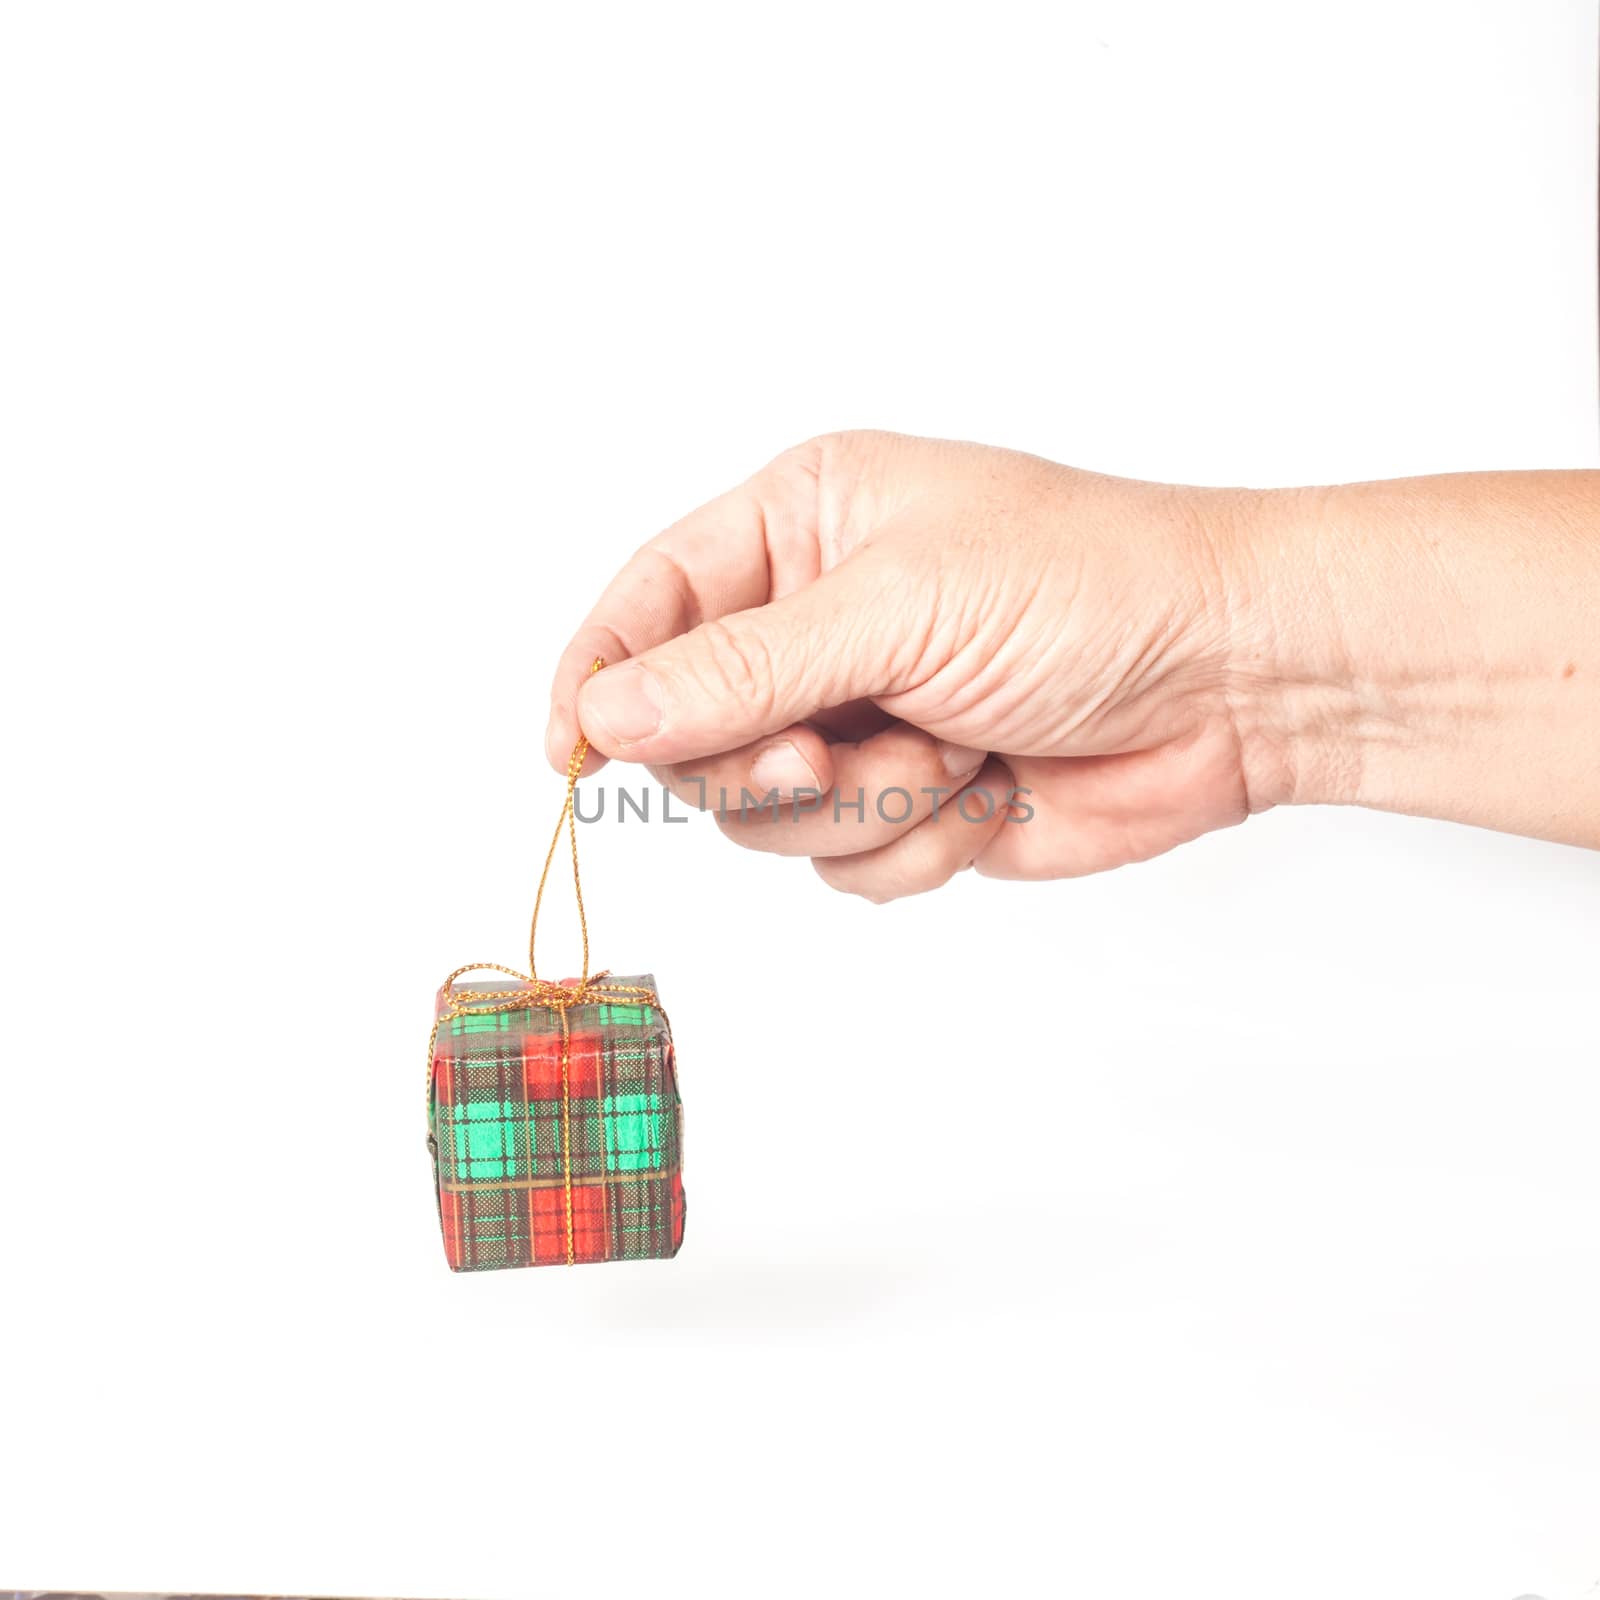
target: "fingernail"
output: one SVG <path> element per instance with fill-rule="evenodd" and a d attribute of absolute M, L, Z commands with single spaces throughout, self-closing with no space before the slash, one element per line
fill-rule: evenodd
<path fill-rule="evenodd" d="M 594 723 L 616 744 L 623 745 L 649 737 L 659 731 L 663 718 L 663 703 L 660 687 L 650 672 L 640 665 L 628 663 L 600 673 L 585 686 L 581 698 L 581 709 L 585 718 Z"/>
<path fill-rule="evenodd" d="M 986 752 L 940 741 L 938 745 L 938 750 L 947 774 L 953 777 L 965 776 L 977 770 L 984 760 Z"/>
<path fill-rule="evenodd" d="M 792 742 L 780 741 L 763 748 L 756 756 L 751 767 L 752 778 L 759 793 L 776 791 L 782 794 L 791 794 L 802 789 L 816 790 L 820 788 L 816 774 Z"/>

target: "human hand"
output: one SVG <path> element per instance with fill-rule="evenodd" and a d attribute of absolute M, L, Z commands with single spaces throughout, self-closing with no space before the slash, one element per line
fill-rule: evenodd
<path fill-rule="evenodd" d="M 1285 801 L 1354 803 L 1600 846 L 1600 473 L 1577 471 L 1467 474 L 1300 490 L 1205 490 L 1108 478 L 999 449 L 876 433 L 842 433 L 798 447 L 645 545 L 609 587 L 559 662 L 546 749 L 562 771 L 581 726 L 594 748 L 586 772 L 610 755 L 643 763 L 679 797 L 703 805 L 731 796 L 721 827 L 747 848 L 810 856 L 828 883 L 879 901 L 936 887 L 965 866 L 1008 879 L 1073 876 L 1136 861 Z M 741 790 L 792 798 L 774 813 L 738 808 Z M 617 663 L 585 682 L 593 657 Z"/>
<path fill-rule="evenodd" d="M 600 754 L 642 762 L 681 799 L 711 806 L 726 791 L 725 833 L 748 848 L 811 856 L 828 883 L 880 900 L 936 887 L 968 864 L 993 877 L 1040 878 L 1086 873 L 1149 857 L 1271 802 L 1250 793 L 1230 702 L 1229 565 L 1236 529 L 1253 504 L 1245 492 L 1181 489 L 1098 476 L 992 447 L 854 432 L 803 444 L 651 541 L 626 565 L 560 659 L 546 744 L 551 763 L 563 770 L 580 726 Z M 799 802 L 739 815 L 740 790 Z M 613 664 L 590 682 L 584 675 L 596 655 Z"/>

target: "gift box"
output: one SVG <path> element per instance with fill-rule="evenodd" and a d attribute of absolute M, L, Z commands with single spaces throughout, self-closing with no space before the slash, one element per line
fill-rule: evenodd
<path fill-rule="evenodd" d="M 446 983 L 438 994 L 429 1076 L 429 1148 L 433 1156 L 439 1213 L 448 1263 L 455 1271 L 671 1257 L 681 1248 L 685 1217 L 681 1140 L 682 1118 L 670 1028 L 650 976 L 617 977 L 605 974 L 559 986 L 528 979 Z"/>

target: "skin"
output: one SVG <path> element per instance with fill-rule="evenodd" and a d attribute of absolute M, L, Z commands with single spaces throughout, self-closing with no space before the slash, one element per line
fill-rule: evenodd
<path fill-rule="evenodd" d="M 854 431 L 801 444 L 646 544 L 611 583 L 561 657 L 554 681 L 546 752 L 562 772 L 581 728 L 592 744 L 586 774 L 610 757 L 642 763 L 686 802 L 735 807 L 718 825 L 743 847 L 809 857 L 828 884 L 879 902 L 938 887 L 966 866 L 1004 879 L 1077 876 L 1144 859 L 1278 804 L 1359 804 L 1600 848 L 1600 472 L 1482 473 L 1300 490 L 1203 489 L 1110 478 L 998 448 Z M 737 815 L 740 788 L 790 799 L 776 813 Z M 865 817 L 815 796 L 863 791 Z"/>

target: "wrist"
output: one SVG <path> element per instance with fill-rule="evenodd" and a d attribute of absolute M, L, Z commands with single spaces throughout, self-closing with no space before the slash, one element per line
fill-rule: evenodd
<path fill-rule="evenodd" d="M 1242 773 L 1252 812 L 1287 804 L 1359 804 L 1367 767 L 1365 727 L 1378 712 L 1376 681 L 1390 676 L 1380 664 L 1363 661 L 1369 626 L 1351 611 L 1351 597 L 1382 586 L 1363 553 L 1329 533 L 1338 520 L 1331 489 L 1258 490 L 1243 499 L 1222 564 L 1227 594 L 1227 689 Z"/>
<path fill-rule="evenodd" d="M 1265 492 L 1251 496 L 1230 558 L 1229 684 L 1243 770 L 1253 809 L 1284 803 L 1356 804 L 1589 842 L 1595 827 L 1595 730 L 1600 727 L 1600 661 L 1596 661 L 1594 474 L 1489 474 Z"/>

